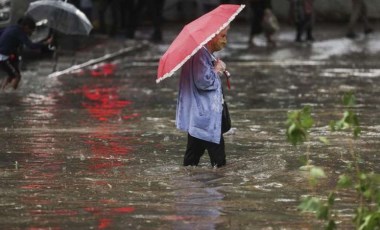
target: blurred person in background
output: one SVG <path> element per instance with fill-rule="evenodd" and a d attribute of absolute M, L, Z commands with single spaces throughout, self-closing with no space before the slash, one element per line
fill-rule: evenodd
<path fill-rule="evenodd" d="M 250 19 L 250 31 L 248 43 L 251 47 L 257 46 L 254 40 L 256 35 L 257 36 L 265 31 L 263 31 L 262 23 L 264 18 L 265 12 L 268 8 L 270 10 L 272 9 L 271 0 L 248 0 L 248 3 L 250 7 L 252 14 L 251 18 Z M 273 41 L 271 36 L 266 35 L 267 45 L 274 44 L 274 41 Z"/>
<path fill-rule="evenodd" d="M 289 0 L 290 2 L 290 6 L 289 17 L 290 19 L 294 24 L 296 28 L 296 34 L 295 41 L 298 42 L 303 42 L 303 37 L 305 31 L 306 33 L 306 39 L 309 43 L 310 42 L 314 41 L 313 33 L 314 15 L 314 8 L 313 6 L 314 0 Z"/>
<path fill-rule="evenodd" d="M 120 9 L 121 25 L 125 30 L 125 34 L 126 38 L 131 39 L 135 38 L 134 37 L 137 22 L 136 19 L 136 15 L 135 11 L 136 7 L 135 4 L 135 0 L 120 0 Z"/>
<path fill-rule="evenodd" d="M 92 16 L 93 4 L 92 0 L 80 0 L 79 4 L 79 8 L 87 17 L 90 21 L 91 23 L 92 19 Z"/>
<path fill-rule="evenodd" d="M 115 35 L 117 31 L 119 24 L 119 16 L 118 18 L 119 13 L 119 9 L 118 0 L 97 0 L 97 7 L 99 23 L 99 32 L 107 34 L 111 36 Z M 108 10 L 109 10 L 111 22 L 110 23 L 111 27 L 109 29 L 107 26 L 107 22 L 106 22 Z"/>
<path fill-rule="evenodd" d="M 203 13 L 206 13 L 214 9 L 220 4 L 220 0 L 201 0 L 202 4 L 202 7 Z"/>
<path fill-rule="evenodd" d="M 370 25 L 368 19 L 368 15 L 366 3 L 362 0 L 352 0 L 352 9 L 350 19 L 347 30 L 346 37 L 353 39 L 357 37 L 357 35 L 355 32 L 355 27 L 359 19 L 360 21 L 361 19 L 364 25 L 364 31 L 363 31 L 365 35 L 369 34 L 373 32 L 373 30 Z"/>
<path fill-rule="evenodd" d="M 141 15 L 146 15 L 144 11 L 146 11 L 149 18 L 150 18 L 153 25 L 153 32 L 150 37 L 151 41 L 156 42 L 161 42 L 163 37 L 162 34 L 163 15 L 163 11 L 165 3 L 165 0 L 138 0 L 135 12 L 137 16 L 138 17 L 139 17 L 138 21 L 142 20 L 141 19 Z M 136 24 L 140 24 L 142 23 L 138 23 Z"/>

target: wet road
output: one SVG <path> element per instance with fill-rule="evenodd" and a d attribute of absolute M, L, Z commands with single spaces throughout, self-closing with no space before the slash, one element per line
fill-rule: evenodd
<path fill-rule="evenodd" d="M 256 48 L 247 49 L 245 31 L 239 28 L 231 32 L 229 48 L 220 54 L 226 61 L 233 76 L 231 90 L 226 93 L 233 121 L 234 133 L 225 136 L 228 165 L 218 170 L 209 168 L 208 155 L 202 158 L 200 168 L 185 168 L 181 166 L 187 135 L 176 130 L 174 122 L 178 77 L 170 78 L 157 85 L 155 79 L 158 58 L 168 44 L 152 46 L 144 51 L 128 55 L 67 75 L 56 78 L 46 78 L 51 71 L 51 61 L 41 60 L 29 64 L 19 90 L 15 92 L 8 91 L 0 94 L 0 146 L 0 176 L 2 185 L 0 191 L 0 229 L 318 229 L 321 225 L 311 217 L 301 214 L 296 208 L 302 195 L 311 194 L 305 173 L 299 170 L 306 150 L 303 146 L 296 148 L 286 142 L 284 124 L 289 110 L 311 104 L 316 124 L 311 133 L 310 152 L 315 165 L 322 166 L 328 175 L 319 189 L 320 193 L 333 187 L 337 176 L 344 170 L 348 160 L 347 135 L 330 134 L 328 126 L 329 121 L 340 118 L 342 110 L 339 99 L 345 91 L 354 90 L 358 100 L 358 109 L 363 132 L 355 147 L 362 154 L 366 169 L 380 172 L 378 158 L 380 119 L 378 106 L 380 74 L 378 66 L 380 43 L 376 38 L 379 34 L 353 41 L 341 38 L 332 31 L 329 35 L 321 34 L 321 39 L 312 45 L 297 46 L 292 44 L 292 33 L 285 31 L 279 37 L 280 41 L 276 49 Z M 342 229 L 350 229 L 351 205 L 346 201 L 338 201 L 337 206 L 342 216 L 339 225 Z M 72 59 L 62 57 L 58 64 L 64 67 L 72 66 Z M 317 140 L 320 135 L 331 139 L 331 145 L 324 145 Z M 346 193 L 344 199 L 355 200 L 355 194 Z M 169 41 L 175 30 L 167 33 Z"/>

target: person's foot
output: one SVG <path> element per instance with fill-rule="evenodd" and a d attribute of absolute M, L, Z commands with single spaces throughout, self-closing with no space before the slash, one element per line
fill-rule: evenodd
<path fill-rule="evenodd" d="M 302 43 L 303 42 L 301 38 L 297 37 L 295 40 L 295 42 L 300 43 Z"/>
<path fill-rule="evenodd" d="M 272 40 L 268 40 L 270 41 L 267 41 L 267 47 L 276 47 L 277 46 L 276 41 Z"/>
<path fill-rule="evenodd" d="M 354 39 L 357 38 L 357 34 L 353 32 L 348 32 L 346 35 L 346 37 L 350 39 Z"/>
<path fill-rule="evenodd" d="M 308 36 L 307 39 L 308 42 L 314 42 L 315 40 L 313 36 Z"/>
<path fill-rule="evenodd" d="M 5 90 L 10 83 L 11 82 L 11 78 L 6 78 L 6 80 L 5 78 L 1 84 L 1 90 Z"/>
<path fill-rule="evenodd" d="M 373 33 L 373 29 L 371 28 L 367 28 L 364 30 L 364 34 L 367 35 L 371 33 Z"/>

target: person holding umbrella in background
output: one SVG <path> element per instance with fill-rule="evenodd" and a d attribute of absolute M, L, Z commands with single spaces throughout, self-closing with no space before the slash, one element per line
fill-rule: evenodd
<path fill-rule="evenodd" d="M 17 89 L 19 83 L 21 79 L 21 76 L 19 68 L 19 51 L 22 47 L 22 45 L 26 45 L 29 49 L 42 49 L 47 47 L 51 42 L 52 38 L 47 39 L 43 44 L 34 43 L 28 38 L 33 32 L 36 26 L 34 21 L 31 17 L 26 16 L 19 19 L 17 25 L 12 25 L 5 28 L 2 32 L 0 36 L 0 66 L 2 70 L 6 72 L 8 76 L 3 82 L 1 86 L 3 90 L 10 84 L 13 89 Z"/>

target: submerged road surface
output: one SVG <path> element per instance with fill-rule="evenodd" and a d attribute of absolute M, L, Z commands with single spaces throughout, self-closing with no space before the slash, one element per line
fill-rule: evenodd
<path fill-rule="evenodd" d="M 296 209 L 302 197 L 313 192 L 309 187 L 307 174 L 299 169 L 303 164 L 308 145 L 312 164 L 322 167 L 327 175 L 318 190 L 320 196 L 326 196 L 336 183 L 336 179 L 347 167 L 351 160 L 347 146 L 349 134 L 330 133 L 328 121 L 340 119 L 343 111 L 341 98 L 345 91 L 353 91 L 358 99 L 356 109 L 362 126 L 362 135 L 355 143 L 354 149 L 362 155 L 364 168 L 378 172 L 380 163 L 378 157 L 380 122 L 379 109 L 380 87 L 379 50 L 378 32 L 369 37 L 352 41 L 338 36 L 323 37 L 310 45 L 294 45 L 292 31 L 280 33 L 278 47 L 269 49 L 263 47 L 247 48 L 245 28 L 232 29 L 229 48 L 218 55 L 224 58 L 232 75 L 231 89 L 226 92 L 233 123 L 233 132 L 225 136 L 228 166 L 220 169 L 210 169 L 207 153 L 202 159 L 199 167 L 181 167 L 186 141 L 186 134 L 175 130 L 175 112 L 178 76 L 167 79 L 159 84 L 155 83 L 157 61 L 177 31 L 166 32 L 166 43 L 82 69 L 73 73 L 53 78 L 46 77 L 53 71 L 51 61 L 42 60 L 29 63 L 23 74 L 22 86 L 16 91 L 7 91 L 0 94 L 0 229 L 318 229 L 322 223 Z M 290 145 L 285 139 L 285 123 L 288 111 L 301 108 L 305 105 L 311 105 L 316 123 L 310 134 L 311 142 L 297 147 Z M 351 230 L 355 194 L 347 192 L 342 201 L 337 201 L 336 207 L 340 214 L 338 227 Z M 57 61 L 61 68 L 69 68 L 73 59 L 63 57 Z M 330 138 L 330 144 L 326 145 L 318 141 L 319 136 Z M 113 44 L 115 51 L 120 43 L 116 40 Z"/>

